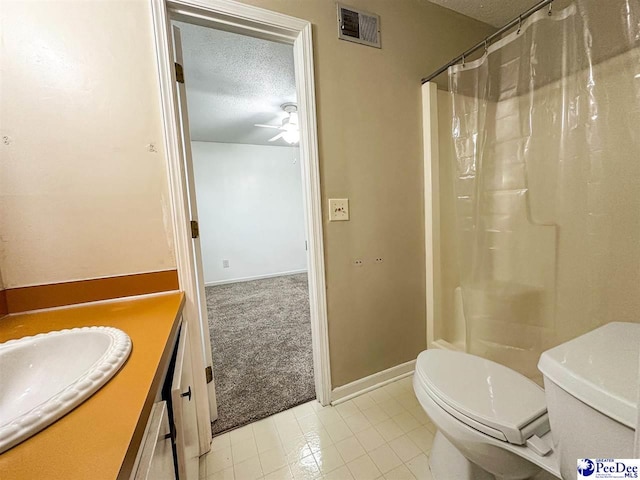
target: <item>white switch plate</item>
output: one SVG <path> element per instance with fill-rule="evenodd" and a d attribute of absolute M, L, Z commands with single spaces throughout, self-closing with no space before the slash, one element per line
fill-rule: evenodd
<path fill-rule="evenodd" d="M 329 221 L 349 221 L 349 199 L 329 199 Z"/>

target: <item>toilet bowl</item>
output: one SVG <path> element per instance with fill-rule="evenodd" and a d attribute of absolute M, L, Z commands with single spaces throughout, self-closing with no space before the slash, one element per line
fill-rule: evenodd
<path fill-rule="evenodd" d="M 543 353 L 539 363 L 545 382 L 545 390 L 524 376 L 500 364 L 465 353 L 443 350 L 428 350 L 418 355 L 413 383 L 417 399 L 438 429 L 429 461 L 434 480 L 517 480 L 533 478 L 543 470 L 556 478 L 575 479 L 577 458 L 631 458 L 637 413 L 638 357 L 640 353 L 640 324 L 615 322 L 604 326 Z"/>

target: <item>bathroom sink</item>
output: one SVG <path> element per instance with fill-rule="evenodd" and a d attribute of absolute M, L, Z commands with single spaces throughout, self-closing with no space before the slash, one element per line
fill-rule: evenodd
<path fill-rule="evenodd" d="M 113 377 L 129 356 L 131 349 L 131 342 L 127 334 L 115 328 L 107 327 L 86 327 L 51 332 L 9 341 L 0 345 L 0 454 L 35 434 L 57 420 L 89 398 Z"/>

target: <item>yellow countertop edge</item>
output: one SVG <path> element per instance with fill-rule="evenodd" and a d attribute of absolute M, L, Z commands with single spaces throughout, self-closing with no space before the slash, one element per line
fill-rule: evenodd
<path fill-rule="evenodd" d="M 0 470 L 3 480 L 51 478 L 80 479 L 128 479 L 131 474 L 150 412 L 172 354 L 185 300 L 182 292 L 170 292 L 131 299 L 124 298 L 116 301 L 100 302 L 6 316 L 0 318 L 0 342 L 60 329 L 97 325 L 112 326 L 127 332 L 131 338 L 133 346 L 130 357 L 118 373 L 92 397 L 44 430 L 0 455 Z"/>

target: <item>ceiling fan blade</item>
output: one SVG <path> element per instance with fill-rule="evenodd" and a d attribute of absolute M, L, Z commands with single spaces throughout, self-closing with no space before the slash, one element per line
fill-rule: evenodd
<path fill-rule="evenodd" d="M 260 124 L 254 124 L 254 126 L 259 127 L 266 128 L 281 129 L 281 126 L 272 125 Z"/>
<path fill-rule="evenodd" d="M 284 136 L 285 132 L 282 132 L 268 140 L 270 142 L 272 142 Z"/>

